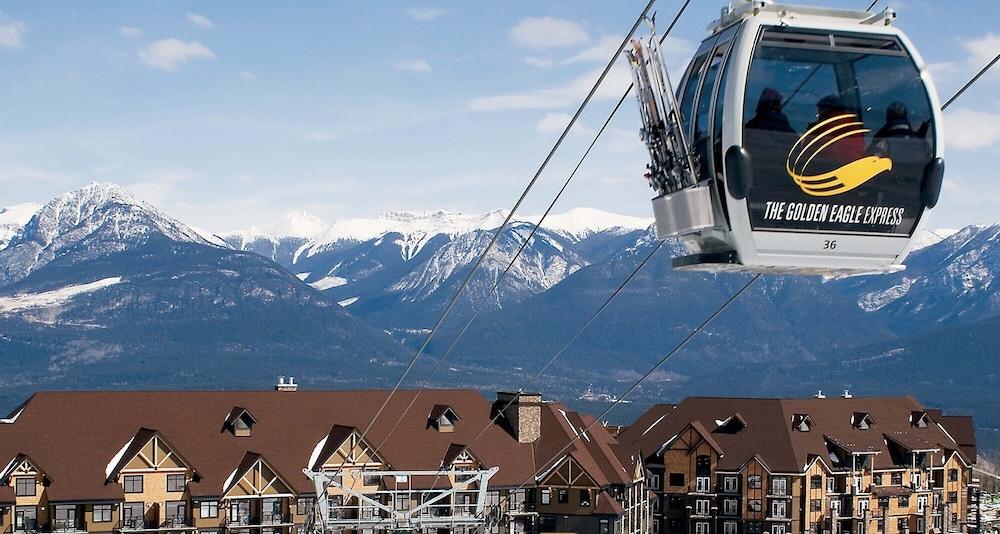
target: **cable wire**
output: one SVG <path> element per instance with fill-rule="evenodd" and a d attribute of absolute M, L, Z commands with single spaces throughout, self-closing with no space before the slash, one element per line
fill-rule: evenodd
<path fill-rule="evenodd" d="M 422 354 L 455 305 L 476 272 L 495 245 L 504 230 L 535 184 L 578 120 L 605 79 L 638 27 L 646 17 L 655 0 L 649 0 L 609 61 L 544 159 L 500 226 L 496 230 L 485 248 L 476 260 L 449 301 L 425 339 L 408 364 L 390 392 L 381 404 L 371 421 L 361 434 L 361 439 L 364 440 Z M 341 472 L 346 463 L 346 457 L 337 470 Z"/>
<path fill-rule="evenodd" d="M 606 409 L 589 424 L 575 435 L 567 444 L 543 464 L 543 468 L 538 470 L 515 488 L 509 491 L 505 500 L 509 501 L 511 495 L 521 489 L 538 475 L 550 468 L 550 464 L 555 461 L 594 426 L 600 422 L 609 413 L 622 402 L 650 376 L 672 357 L 685 347 L 707 326 L 713 321 L 755 283 L 762 275 L 757 273 L 684 338 L 681 342 L 665 355 L 631 385 Z M 500 501 L 496 506 L 501 506 L 505 501 Z"/>
<path fill-rule="evenodd" d="M 500 285 L 561 197 L 624 102 L 634 87 L 634 82 L 624 92 L 595 136 L 541 217 L 534 225 L 490 290 L 481 299 L 474 310 L 473 314 L 449 345 L 442 357 L 437 361 L 437 368 L 443 364 L 490 300 L 492 295 L 497 292 Z M 407 406 L 382 441 L 383 446 L 402 422 L 425 388 L 421 387 L 414 395 Z M 685 0 L 672 19 L 665 32 L 658 42 L 663 43 L 689 5 L 692 0 Z M 624 286 L 620 286 L 591 318 L 586 325 L 588 326 Z M 551 359 L 533 379 L 539 377 L 569 345 L 568 343 Z M 649 258 L 647 257 L 626 281 L 631 280 Z M 656 251 L 661 247 L 662 242 L 656 246 Z M 582 330 L 572 339 L 574 340 L 581 334 Z M 482 432 L 488 431 L 489 425 Z"/>
<path fill-rule="evenodd" d="M 870 12 L 875 6 L 878 2 L 880 0 L 873 0 L 866 10 L 866 12 Z"/>
<path fill-rule="evenodd" d="M 964 85 L 950 98 L 942 105 L 941 109 L 944 110 L 953 102 L 958 98 L 991 68 L 1000 60 L 1000 53 L 998 53 L 996 57 L 995 57 Z"/>

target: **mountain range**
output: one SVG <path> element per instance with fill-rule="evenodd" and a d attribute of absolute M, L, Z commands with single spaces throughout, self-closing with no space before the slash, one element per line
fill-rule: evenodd
<path fill-rule="evenodd" d="M 326 222 L 303 211 L 241 231 L 211 234 L 178 222 L 114 184 L 92 184 L 40 205 L 24 205 L 0 211 L 0 363 L 13 379 L 0 386 L 0 404 L 10 407 L 35 389 L 74 387 L 263 387 L 279 373 L 297 374 L 305 387 L 372 387 L 392 383 L 507 213 L 393 212 L 370 218 Z M 690 394 L 802 395 L 850 388 L 859 395 L 914 394 L 926 403 L 974 413 L 984 441 L 1000 449 L 1000 403 L 995 392 L 1000 356 L 1000 291 L 1000 224 L 918 236 L 921 248 L 909 257 L 903 273 L 828 281 L 810 277 L 766 276 L 636 392 L 635 402 L 619 411 L 623 420 L 649 400 L 674 400 Z M 581 207 L 545 220 L 494 294 L 490 291 L 538 218 L 514 217 L 406 384 L 462 385 L 487 389 L 519 387 L 565 344 L 656 243 L 648 221 Z M 669 241 L 533 387 L 587 408 L 619 392 L 668 351 L 747 280 L 746 275 L 685 273 L 671 270 L 669 259 L 680 247 Z M 480 303 L 484 309 L 451 352 L 450 345 Z"/>

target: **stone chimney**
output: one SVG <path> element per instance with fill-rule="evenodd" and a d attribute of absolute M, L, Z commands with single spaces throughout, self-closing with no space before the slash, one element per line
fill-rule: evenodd
<path fill-rule="evenodd" d="M 297 391 L 297 385 L 294 380 L 294 376 L 289 376 L 286 382 L 285 376 L 278 376 L 278 380 L 274 387 L 274 391 L 287 392 L 293 392 Z"/>
<path fill-rule="evenodd" d="M 541 415 L 542 399 L 539 393 L 497 392 L 497 400 L 494 404 L 495 410 L 502 410 L 503 416 L 508 422 L 512 433 L 519 443 L 532 443 L 540 439 L 541 429 Z"/>

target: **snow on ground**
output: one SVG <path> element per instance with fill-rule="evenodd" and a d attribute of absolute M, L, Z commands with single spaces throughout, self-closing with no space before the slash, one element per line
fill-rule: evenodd
<path fill-rule="evenodd" d="M 33 203 L 24 203 L 5 208 L 0 211 L 0 249 L 4 249 L 10 241 L 30 220 L 41 207 L 41 205 Z"/>
<path fill-rule="evenodd" d="M 350 305 L 356 302 L 359 298 L 360 297 L 353 297 L 346 299 L 337 302 L 340 306 L 345 307 Z"/>
<path fill-rule="evenodd" d="M 311 286 L 319 290 L 324 290 L 345 285 L 349 282 L 344 278 L 336 276 L 327 276 L 315 282 L 310 283 Z"/>
<path fill-rule="evenodd" d="M 44 308 L 58 306 L 63 304 L 82 294 L 93 292 L 122 282 L 122 277 L 111 277 L 85 284 L 67 286 L 56 290 L 37 293 L 27 293 L 4 297 L 0 297 L 0 313 L 7 313 L 27 309 Z"/>
<path fill-rule="evenodd" d="M 958 230 L 952 229 L 924 229 L 915 237 L 913 246 L 911 251 L 919 250 L 938 243 L 958 232 Z"/>
<path fill-rule="evenodd" d="M 298 273 L 295 275 L 298 279 L 303 281 L 307 279 L 311 274 L 311 272 L 301 272 L 303 273 Z"/>
<path fill-rule="evenodd" d="M 568 234 L 578 238 L 583 238 L 590 234 L 604 231 L 615 228 L 627 230 L 647 229 L 653 222 L 652 218 L 635 217 L 616 214 L 592 208 L 579 207 L 562 214 L 551 215 L 541 224 L 544 228 Z M 525 217 L 531 222 L 537 222 L 541 216 Z"/>

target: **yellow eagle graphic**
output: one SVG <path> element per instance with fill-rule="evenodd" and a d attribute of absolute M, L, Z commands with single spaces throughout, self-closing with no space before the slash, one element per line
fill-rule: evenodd
<path fill-rule="evenodd" d="M 808 167 L 814 158 L 836 142 L 854 135 L 867 133 L 871 129 L 861 128 L 863 124 L 857 114 L 841 114 L 822 121 L 807 130 L 792 147 L 786 161 L 786 170 L 802 191 L 811 196 L 833 196 L 852 190 L 884 172 L 892 169 L 892 159 L 876 156 L 866 156 L 841 166 L 834 170 L 819 174 L 808 175 Z M 825 141 L 817 147 L 821 141 Z"/>

